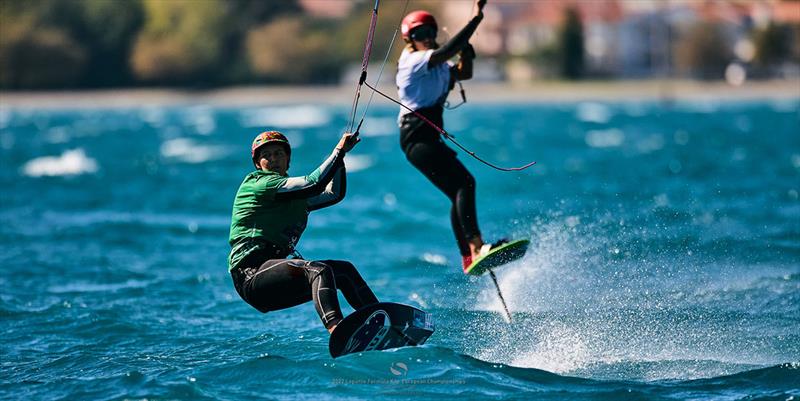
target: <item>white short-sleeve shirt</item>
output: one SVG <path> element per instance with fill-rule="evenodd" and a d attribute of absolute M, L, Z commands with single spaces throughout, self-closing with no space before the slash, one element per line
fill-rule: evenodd
<path fill-rule="evenodd" d="M 428 68 L 428 63 L 434 50 L 416 51 L 405 49 L 400 56 L 396 78 L 400 102 L 411 109 L 416 110 L 438 104 L 447 96 L 449 86 L 451 62 L 442 63 L 432 68 Z M 400 108 L 400 117 L 411 112 L 404 108 Z"/>

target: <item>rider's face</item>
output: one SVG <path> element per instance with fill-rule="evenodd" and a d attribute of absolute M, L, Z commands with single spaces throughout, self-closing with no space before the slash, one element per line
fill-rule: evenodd
<path fill-rule="evenodd" d="M 257 162 L 260 169 L 263 170 L 275 172 L 281 175 L 286 175 L 288 168 L 289 157 L 285 150 L 284 145 L 274 143 L 266 145 L 259 150 Z"/>
<path fill-rule="evenodd" d="M 415 48 L 419 50 L 424 50 L 431 49 L 435 47 L 435 41 L 437 33 L 435 28 L 430 25 L 421 25 L 412 30 L 409 36 L 410 36 Z"/>

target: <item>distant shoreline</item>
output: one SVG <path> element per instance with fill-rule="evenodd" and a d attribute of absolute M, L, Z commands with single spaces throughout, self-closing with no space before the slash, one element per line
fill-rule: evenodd
<path fill-rule="evenodd" d="M 592 101 L 659 100 L 736 100 L 789 99 L 800 98 L 800 79 L 787 80 L 749 81 L 741 86 L 733 86 L 721 81 L 711 82 L 670 80 L 559 82 L 535 82 L 528 84 L 483 83 L 466 81 L 464 85 L 469 103 L 518 103 Z M 210 90 L 168 89 L 158 88 L 135 88 L 77 91 L 34 91 L 0 92 L 0 109 L 58 109 L 159 107 L 182 105 L 197 105 L 228 106 L 312 104 L 349 105 L 354 93 L 354 86 L 257 86 L 222 88 Z M 380 89 L 391 96 L 396 96 L 395 87 L 382 84 Z M 373 104 L 392 104 L 378 95 L 373 100 Z M 362 90 L 362 100 L 369 96 L 369 88 Z"/>

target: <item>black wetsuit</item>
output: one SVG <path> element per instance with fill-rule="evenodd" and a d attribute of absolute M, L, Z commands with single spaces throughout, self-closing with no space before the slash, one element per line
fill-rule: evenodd
<path fill-rule="evenodd" d="M 407 159 L 451 200 L 450 220 L 462 256 L 470 255 L 469 241 L 480 235 L 475 204 L 475 194 L 476 186 L 474 178 L 456 156 L 456 152 L 445 144 L 439 132 L 413 113 L 408 113 L 400 116 L 400 143 Z M 465 49 L 471 50 L 468 40 L 477 27 L 483 16 L 473 18 L 464 28 L 445 44 L 432 52 L 430 59 L 444 60 Z M 436 95 L 438 99 L 434 105 L 414 110 L 441 128 L 443 128 L 443 104 L 447 94 L 454 84 L 452 67 L 449 88 L 442 88 L 445 92 Z M 434 65 L 429 63 L 428 68 L 440 68 L 441 63 Z"/>
<path fill-rule="evenodd" d="M 459 249 L 461 255 L 470 255 L 468 240 L 480 235 L 480 231 L 478 227 L 475 200 L 476 183 L 473 177 L 462 163 L 456 158 L 456 152 L 447 146 L 443 141 L 439 132 L 414 114 L 406 114 L 401 118 L 400 135 L 401 146 L 408 160 L 451 200 L 450 220 Z M 443 129 L 442 106 L 433 107 L 417 110 L 421 114 Z"/>
<path fill-rule="evenodd" d="M 332 205 L 344 198 L 346 187 L 346 173 L 341 152 L 336 150 L 310 175 L 299 177 L 285 177 L 274 172 L 258 170 L 247 175 L 238 190 L 234 202 L 229 242 L 232 248 L 229 258 L 229 268 L 237 293 L 249 304 L 263 313 L 292 307 L 312 300 L 326 328 L 331 328 L 343 318 L 335 290 L 340 289 L 351 306 L 356 309 L 379 302 L 353 265 L 345 261 L 308 261 L 301 259 L 287 259 L 305 229 L 308 215 L 311 211 Z"/>
<path fill-rule="evenodd" d="M 249 304 L 263 313 L 289 308 L 308 302 L 313 301 L 316 310 L 326 328 L 330 328 L 339 323 L 343 318 L 336 291 L 340 290 L 349 304 L 356 310 L 379 301 L 355 268 L 350 262 L 337 260 L 307 261 L 300 259 L 267 259 L 257 254 L 252 254 L 243 260 L 239 267 L 233 269 L 231 273 L 237 293 Z"/>

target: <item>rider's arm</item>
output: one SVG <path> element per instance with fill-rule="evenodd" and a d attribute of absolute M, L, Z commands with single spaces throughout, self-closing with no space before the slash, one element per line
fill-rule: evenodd
<path fill-rule="evenodd" d="M 346 170 L 343 163 L 336 171 L 333 178 L 325 188 L 323 192 L 318 195 L 308 199 L 308 210 L 311 211 L 334 205 L 340 201 L 345 197 L 346 189 Z"/>
<path fill-rule="evenodd" d="M 428 67 L 431 68 L 448 60 L 453 57 L 467 45 L 470 38 L 477 28 L 483 17 L 482 13 L 471 19 L 467 25 L 447 42 L 436 50 L 434 50 L 428 63 Z"/>
<path fill-rule="evenodd" d="M 316 169 L 309 175 L 297 177 L 289 177 L 280 185 L 275 193 L 275 200 L 279 200 L 308 199 L 319 195 L 323 193 L 328 185 L 334 178 L 338 170 L 343 170 L 343 161 L 344 153 L 339 149 L 334 149 L 330 156 Z"/>

